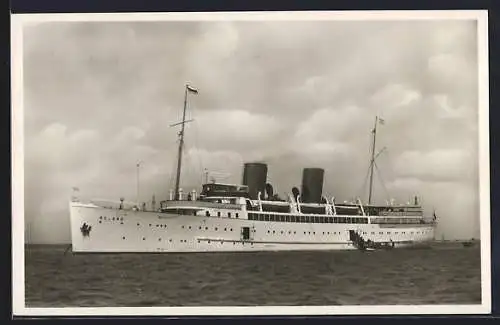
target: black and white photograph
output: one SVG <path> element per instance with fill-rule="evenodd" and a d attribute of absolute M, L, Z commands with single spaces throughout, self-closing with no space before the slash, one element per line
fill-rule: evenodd
<path fill-rule="evenodd" d="M 490 313 L 490 248 L 487 11 L 360 12 L 295 12 L 12 15 L 13 242 L 14 312 L 20 315 L 178 315 L 445 314 Z"/>

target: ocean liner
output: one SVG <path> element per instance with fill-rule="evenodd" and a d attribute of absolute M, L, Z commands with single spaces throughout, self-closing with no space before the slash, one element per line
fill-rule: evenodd
<path fill-rule="evenodd" d="M 154 198 L 149 207 L 144 203 L 127 204 L 122 197 L 119 201 L 96 201 L 84 202 L 75 197 L 70 200 L 71 245 L 73 252 L 205 252 L 318 250 L 365 250 L 388 249 L 417 245 L 434 240 L 436 216 L 426 217 L 417 197 L 410 204 L 372 204 L 373 169 L 376 156 L 375 145 L 377 126 L 381 119 L 375 119 L 371 152 L 369 194 L 368 202 L 364 205 L 359 198 L 354 202 L 337 203 L 334 198 L 323 195 L 324 170 L 320 168 L 307 168 L 303 169 L 301 189 L 294 187 L 284 200 L 273 192 L 273 186 L 267 182 L 268 165 L 260 162 L 249 162 L 244 164 L 242 184 L 226 184 L 218 182 L 204 182 L 199 193 L 195 190 L 185 193 L 180 186 L 182 157 L 186 119 L 186 104 L 190 93 L 198 94 L 198 90 L 186 84 L 182 122 L 174 124 L 180 126 L 175 188 L 171 191 L 168 199 L 160 202 L 159 207 L 155 207 Z"/>

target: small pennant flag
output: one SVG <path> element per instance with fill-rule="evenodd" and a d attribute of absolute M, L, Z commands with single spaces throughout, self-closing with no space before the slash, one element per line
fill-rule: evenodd
<path fill-rule="evenodd" d="M 379 118 L 379 122 L 382 126 L 383 125 L 385 124 L 385 120 L 381 118 Z"/>
<path fill-rule="evenodd" d="M 188 85 L 186 86 L 188 90 L 189 91 L 195 94 L 198 94 L 198 90 Z"/>

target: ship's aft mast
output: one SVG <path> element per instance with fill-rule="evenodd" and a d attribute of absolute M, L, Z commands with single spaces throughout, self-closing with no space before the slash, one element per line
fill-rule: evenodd
<path fill-rule="evenodd" d="M 188 85 L 185 86 L 185 91 L 183 111 L 182 122 L 177 123 L 170 126 L 181 125 L 181 130 L 178 135 L 179 135 L 178 159 L 177 164 L 175 186 L 174 194 L 175 198 L 173 199 L 179 199 L 179 192 L 180 178 L 182 162 L 182 153 L 184 142 L 184 138 L 185 124 L 193 120 L 186 120 L 186 113 L 187 101 L 188 93 L 192 93 L 197 94 L 198 90 Z"/>
<path fill-rule="evenodd" d="M 378 116 L 375 117 L 375 122 L 374 127 L 372 131 L 373 136 L 371 152 L 370 171 L 369 195 L 368 199 L 368 203 L 370 206 L 372 198 L 373 182 L 373 173 L 375 156 L 376 142 L 376 136 L 378 120 Z"/>

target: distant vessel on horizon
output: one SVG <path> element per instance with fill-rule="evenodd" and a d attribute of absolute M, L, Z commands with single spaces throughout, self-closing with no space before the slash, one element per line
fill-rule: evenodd
<path fill-rule="evenodd" d="M 384 121 L 376 116 L 371 151 L 369 194 L 368 203 L 364 205 L 359 198 L 354 202 L 337 204 L 334 197 L 328 198 L 323 194 L 324 169 L 318 168 L 303 168 L 301 190 L 295 186 L 285 200 L 273 193 L 273 186 L 267 182 L 267 164 L 260 162 L 244 163 L 242 184 L 229 184 L 205 181 L 199 194 L 194 190 L 185 194 L 180 187 L 180 180 L 185 129 L 188 94 L 198 94 L 198 90 L 186 84 L 182 121 L 173 125 L 180 125 L 178 155 L 175 184 L 168 200 L 161 201 L 158 210 L 154 201 L 150 207 L 131 202 L 128 206 L 122 197 L 119 202 L 106 201 L 80 202 L 75 196 L 70 202 L 71 244 L 73 252 L 198 252 L 259 251 L 322 250 L 364 250 L 387 249 L 417 245 L 434 240 L 436 223 L 436 215 L 426 218 L 416 196 L 413 204 L 397 205 L 392 202 L 384 205 L 372 204 L 373 179 L 377 125 Z"/>

